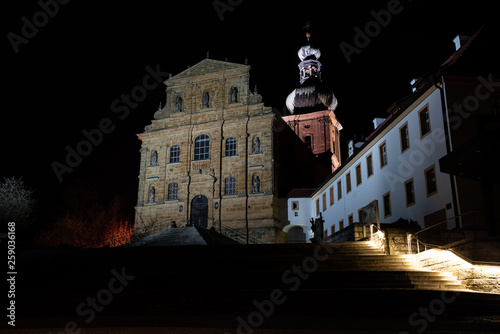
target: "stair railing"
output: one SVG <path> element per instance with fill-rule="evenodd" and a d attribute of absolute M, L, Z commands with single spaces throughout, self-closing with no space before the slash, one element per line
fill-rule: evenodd
<path fill-rule="evenodd" d="M 370 241 L 372 242 L 376 242 L 378 241 L 379 246 L 383 249 L 384 252 L 386 252 L 386 236 L 384 232 L 376 225 L 372 223 L 371 225 L 370 223 Z M 378 240 L 375 240 L 374 241 L 374 236 L 376 236 Z M 374 229 L 377 229 L 377 232 L 374 233 Z"/>
<path fill-rule="evenodd" d="M 417 250 L 417 254 L 421 253 L 420 252 L 420 245 L 421 243 L 424 247 L 424 251 L 425 251 L 429 248 L 439 248 L 443 246 L 429 243 L 426 243 L 420 240 L 419 241 L 418 235 L 424 232 L 432 229 L 443 224 L 448 222 L 448 221 L 456 219 L 469 214 L 474 214 L 474 211 L 470 211 L 463 214 L 458 215 L 451 218 L 446 219 L 433 225 L 423 229 L 413 234 L 407 232 L 407 240 L 408 254 L 411 255 L 412 253 L 412 240 L 416 241 Z M 473 219 L 474 221 L 474 216 Z"/>
<path fill-rule="evenodd" d="M 265 243 L 259 240 L 248 235 L 248 231 L 247 230 L 247 234 L 245 234 L 239 231 L 225 225 L 219 222 L 220 226 L 220 233 L 225 235 L 237 241 L 243 241 L 244 244 L 265 244 Z M 228 231 L 233 234 L 236 235 L 236 238 L 228 236 L 228 235 L 223 232 Z"/>

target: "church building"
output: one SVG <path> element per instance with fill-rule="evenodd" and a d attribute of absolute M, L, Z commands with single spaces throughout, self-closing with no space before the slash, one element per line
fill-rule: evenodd
<path fill-rule="evenodd" d="M 254 240 L 265 243 L 286 242 L 287 236 L 284 227 L 288 224 L 286 198 L 289 191 L 294 188 L 316 187 L 331 173 L 331 169 L 320 160 L 270 107 L 265 106 L 260 95 L 249 90 L 250 65 L 207 59 L 166 80 L 166 104 L 155 113 L 151 124 L 138 137 L 142 141 L 137 210 L 134 230 L 149 234 L 170 228 L 175 221 L 175 226 L 193 226 L 213 229 L 229 236 L 237 234 L 246 236 L 247 242 Z"/>

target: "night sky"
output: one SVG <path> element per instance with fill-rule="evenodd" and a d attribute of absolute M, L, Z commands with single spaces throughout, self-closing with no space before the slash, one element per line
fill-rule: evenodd
<path fill-rule="evenodd" d="M 494 29 L 495 1 L 471 1 L 401 0 L 398 7 L 396 1 L 335 1 L 276 2 L 253 0 L 219 0 L 219 14 L 212 1 L 144 1 L 118 2 L 71 1 L 56 8 L 50 7 L 53 15 L 44 21 L 43 15 L 35 15 L 42 10 L 38 1 L 8 2 L 4 11 L 4 93 L 1 136 L 2 150 L 0 176 L 22 176 L 28 186 L 36 190 L 36 195 L 45 206 L 56 200 L 65 186 L 78 179 L 84 179 L 96 185 L 104 196 L 123 195 L 132 211 L 136 200 L 140 142 L 136 136 L 148 125 L 159 105 L 165 101 L 165 87 L 161 83 L 125 115 L 113 112 L 112 103 L 124 94 L 129 95 L 135 86 L 143 86 L 143 79 L 148 73 L 146 67 L 176 74 L 205 59 L 208 50 L 212 59 L 244 63 L 246 58 L 251 66 L 251 90 L 256 85 L 266 104 L 282 111 L 286 97 L 298 84 L 297 51 L 305 42 L 303 27 L 307 19 L 312 23 L 312 40 L 322 53 L 323 75 L 332 85 L 340 104 L 336 113 L 344 128 L 341 134 L 344 143 L 355 135 L 359 137 L 369 135 L 374 117 L 383 117 L 391 104 L 411 92 L 409 81 L 442 64 L 454 50 L 453 38 L 458 34 L 472 35 L 485 23 L 490 30 Z M 75 148 L 85 137 L 81 131 L 98 128 L 103 119 L 110 119 L 112 128 L 81 162 L 59 181 L 51 165 L 55 161 L 65 163 L 67 146 Z M 359 49 L 348 62 L 340 47 L 343 42 L 354 46 L 355 26 L 364 31 L 368 22 L 375 21 L 371 11 L 379 12 L 389 6 L 396 8 L 386 25 L 373 33 L 367 46 Z M 9 32 L 21 37 L 25 21 L 33 22 L 34 15 L 40 21 L 37 34 L 24 27 L 24 32 L 33 35 L 17 45 L 18 53 L 9 40 Z"/>

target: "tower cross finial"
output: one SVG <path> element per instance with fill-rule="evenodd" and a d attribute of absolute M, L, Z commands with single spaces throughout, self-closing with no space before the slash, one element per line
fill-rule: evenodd
<path fill-rule="evenodd" d="M 304 27 L 306 34 L 307 41 L 309 42 L 309 41 L 311 34 L 311 22 L 308 20 L 307 20 L 304 26 Z"/>

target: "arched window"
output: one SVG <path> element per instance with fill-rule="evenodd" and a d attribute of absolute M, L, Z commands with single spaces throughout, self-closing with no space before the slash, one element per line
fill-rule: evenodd
<path fill-rule="evenodd" d="M 151 166 L 157 166 L 158 164 L 158 154 L 156 150 L 154 150 L 151 155 Z"/>
<path fill-rule="evenodd" d="M 234 156 L 237 154 L 236 151 L 236 139 L 234 138 L 228 138 L 226 141 L 226 156 Z"/>
<path fill-rule="evenodd" d="M 174 200 L 178 199 L 178 183 L 170 183 L 168 186 L 168 199 L 170 200 Z"/>
<path fill-rule="evenodd" d="M 210 100 L 209 94 L 208 92 L 204 92 L 203 97 L 203 108 L 209 108 L 209 98 Z"/>
<path fill-rule="evenodd" d="M 227 195 L 231 195 L 236 194 L 236 192 L 235 185 L 236 187 L 235 177 L 229 177 L 225 179 L 225 194 Z"/>
<path fill-rule="evenodd" d="M 170 163 L 175 163 L 180 162 L 180 146 L 176 145 L 177 146 L 173 146 L 170 150 Z"/>
<path fill-rule="evenodd" d="M 179 95 L 176 99 L 176 105 L 175 112 L 182 112 L 182 108 L 183 100 Z"/>
<path fill-rule="evenodd" d="M 236 87 L 232 87 L 231 90 L 231 103 L 237 103 L 238 101 L 238 89 Z"/>
<path fill-rule="evenodd" d="M 208 136 L 203 134 L 203 135 L 198 136 L 195 140 L 195 147 L 194 160 L 202 160 L 209 159 L 210 157 L 209 152 L 210 140 Z"/>
<path fill-rule="evenodd" d="M 259 193 L 260 191 L 260 179 L 258 175 L 256 174 L 254 174 L 252 178 L 252 193 Z"/>

